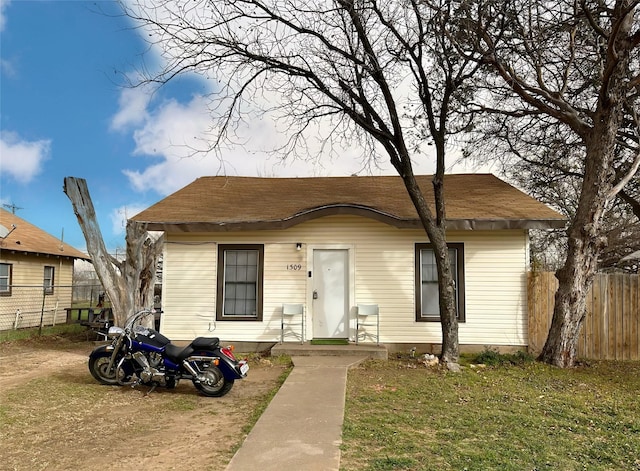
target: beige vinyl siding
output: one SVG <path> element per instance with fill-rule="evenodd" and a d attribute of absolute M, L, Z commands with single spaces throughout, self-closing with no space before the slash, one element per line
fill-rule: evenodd
<path fill-rule="evenodd" d="M 299 302 L 307 306 L 307 338 L 312 336 L 313 302 L 311 296 L 311 282 L 308 276 L 314 248 L 340 247 L 349 249 L 352 277 L 349 296 L 352 305 L 359 303 L 376 303 L 380 305 L 381 319 L 381 341 L 391 343 L 441 342 L 441 325 L 436 322 L 415 322 L 414 259 L 415 242 L 429 242 L 423 231 L 398 229 L 370 219 L 356 216 L 332 216 L 307 222 L 284 231 L 261 231 L 238 233 L 192 234 L 168 235 L 165 251 L 162 330 L 167 336 L 186 341 L 197 335 L 216 335 L 226 340 L 245 341 L 275 341 L 279 340 L 281 303 Z M 465 256 L 466 322 L 460 324 L 460 344 L 526 345 L 526 232 L 518 230 L 513 231 L 453 232 L 448 234 L 448 241 L 464 243 Z M 263 321 L 217 321 L 214 330 L 215 306 L 217 244 L 234 244 L 239 243 L 259 243 L 265 246 Z M 302 250 L 296 251 L 296 242 L 303 243 Z"/>
<path fill-rule="evenodd" d="M 205 238 L 179 238 L 175 240 L 169 237 L 165 246 L 163 257 L 163 287 L 162 302 L 161 331 L 171 338 L 182 339 L 190 339 L 200 335 L 209 335 L 213 331 L 215 319 L 216 270 L 217 244 Z"/>
<path fill-rule="evenodd" d="M 41 315 L 44 326 L 66 322 L 66 313 L 65 308 L 71 307 L 73 274 L 73 259 L 44 255 L 31 255 L 3 250 L 0 254 L 0 262 L 12 264 L 11 295 L 7 296 L 0 296 L 0 330 L 15 328 L 16 318 L 16 311 L 20 311 L 18 322 L 18 327 L 30 327 L 40 325 Z M 44 266 L 50 266 L 54 268 L 54 293 L 44 296 L 44 314 L 43 311 L 43 292 Z"/>
<path fill-rule="evenodd" d="M 13 264 L 12 283 L 16 285 L 42 286 L 45 266 L 51 266 L 55 268 L 55 285 L 69 286 L 72 284 L 73 268 L 73 260 L 56 257 L 44 255 L 31 255 L 12 253 L 8 251 L 2 251 L 0 258 L 1 263 Z"/>
<path fill-rule="evenodd" d="M 299 270 L 286 270 L 287 265 L 304 265 L 304 252 L 295 250 L 295 241 L 283 243 L 267 241 L 276 239 L 281 233 L 258 233 L 258 237 L 250 234 L 235 235 L 223 233 L 212 242 L 210 235 L 168 237 L 164 255 L 163 308 L 161 331 L 171 338 L 178 340 L 188 340 L 198 335 L 213 335 L 237 341 L 274 341 L 279 339 L 282 302 L 305 302 L 306 290 L 306 270 L 304 266 Z M 263 321 L 216 321 L 216 280 L 218 244 L 248 244 L 265 243 Z"/>
<path fill-rule="evenodd" d="M 527 295 L 526 284 L 527 256 L 526 252 L 527 236 L 523 231 L 496 231 L 478 233 L 465 244 L 465 255 L 467 306 L 467 322 L 460 328 L 460 341 L 465 344 L 518 345 L 527 345 L 526 329 Z"/>
<path fill-rule="evenodd" d="M 264 303 L 263 318 L 264 330 L 260 340 L 276 341 L 280 339 L 282 303 L 299 303 L 306 304 L 307 269 L 304 250 L 297 251 L 295 247 L 296 241 L 283 243 L 271 242 L 265 244 L 264 295 Z M 288 269 L 288 267 L 297 268 L 299 264 L 300 270 Z M 270 236 L 277 237 L 277 233 Z"/>

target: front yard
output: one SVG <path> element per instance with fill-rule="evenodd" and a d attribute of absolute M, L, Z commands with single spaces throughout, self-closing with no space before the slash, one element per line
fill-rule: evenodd
<path fill-rule="evenodd" d="M 340 470 L 345 471 L 416 470 L 640 470 L 640 362 L 593 362 L 572 370 L 562 370 L 533 362 L 517 361 L 517 365 L 482 367 L 467 363 L 460 374 L 427 367 L 418 360 L 406 357 L 387 361 L 369 361 L 349 372 Z M 271 359 L 253 358 L 248 379 L 236 383 L 230 393 L 221 399 L 200 397 L 189 381 L 172 390 L 160 389 L 145 397 L 146 388 L 106 387 L 92 380 L 85 363 L 94 343 L 55 337 L 41 339 L 0 342 L 0 440 L 3 448 L 0 469 L 22 470 L 105 469 L 109 468 L 222 470 L 286 375 L 289 364 Z"/>
<path fill-rule="evenodd" d="M 342 451 L 341 470 L 362 470 L 640 470 L 640 363 L 595 362 L 572 370 L 563 370 L 527 361 L 517 366 L 466 367 L 458 374 L 427 368 L 415 360 L 405 359 L 386 362 L 371 361 L 349 372 Z"/>
<path fill-rule="evenodd" d="M 97 384 L 87 369 L 88 354 L 95 345 L 86 341 L 70 341 L 62 337 L 44 337 L 40 339 L 0 342 L 0 435 L 1 451 L 0 469 L 25 471 L 38 470 L 160 469 L 165 470 L 197 469 L 219 471 L 224 468 L 284 378 L 289 365 L 274 363 L 267 359 L 253 358 L 248 379 L 237 381 L 230 393 L 221 398 L 207 398 L 199 395 L 190 381 L 183 381 L 173 390 L 160 388 L 146 396 L 147 388 L 113 387 Z"/>

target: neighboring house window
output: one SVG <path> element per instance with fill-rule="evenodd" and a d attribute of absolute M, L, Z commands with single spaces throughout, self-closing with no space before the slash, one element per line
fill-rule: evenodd
<path fill-rule="evenodd" d="M 219 245 L 218 252 L 217 289 L 216 316 L 217 320 L 262 320 L 262 280 L 264 264 L 264 245 Z"/>
<path fill-rule="evenodd" d="M 416 264 L 416 320 L 420 322 L 440 322 L 439 308 L 438 279 L 434 250 L 431 244 L 416 244 L 416 252 L 415 256 Z M 451 264 L 451 269 L 454 279 L 458 322 L 465 322 L 465 297 L 464 274 L 464 245 L 460 243 L 449 243 L 448 245 Z"/>
<path fill-rule="evenodd" d="M 44 293 L 47 294 L 53 294 L 54 290 L 54 276 L 55 268 L 51 266 L 45 266 L 44 269 L 44 281 L 43 279 Z"/>
<path fill-rule="evenodd" d="M 0 263 L 0 296 L 11 296 L 12 276 L 12 264 Z"/>

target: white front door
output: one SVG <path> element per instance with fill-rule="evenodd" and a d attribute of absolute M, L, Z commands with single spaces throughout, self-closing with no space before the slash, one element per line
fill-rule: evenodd
<path fill-rule="evenodd" d="M 348 338 L 348 309 L 349 291 L 348 282 L 349 278 L 348 261 L 348 249 L 313 249 L 313 338 L 329 338 L 344 339 Z"/>

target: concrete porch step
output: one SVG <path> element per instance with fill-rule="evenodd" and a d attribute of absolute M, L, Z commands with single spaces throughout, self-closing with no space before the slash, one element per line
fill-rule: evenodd
<path fill-rule="evenodd" d="M 274 345 L 271 350 L 271 356 L 278 356 L 284 355 L 295 356 L 366 356 L 373 359 L 388 359 L 388 349 L 383 345 L 377 345 L 373 343 L 359 343 L 357 346 L 354 342 L 347 345 L 312 345 L 308 342 L 303 344 L 290 342 L 286 343 Z"/>

